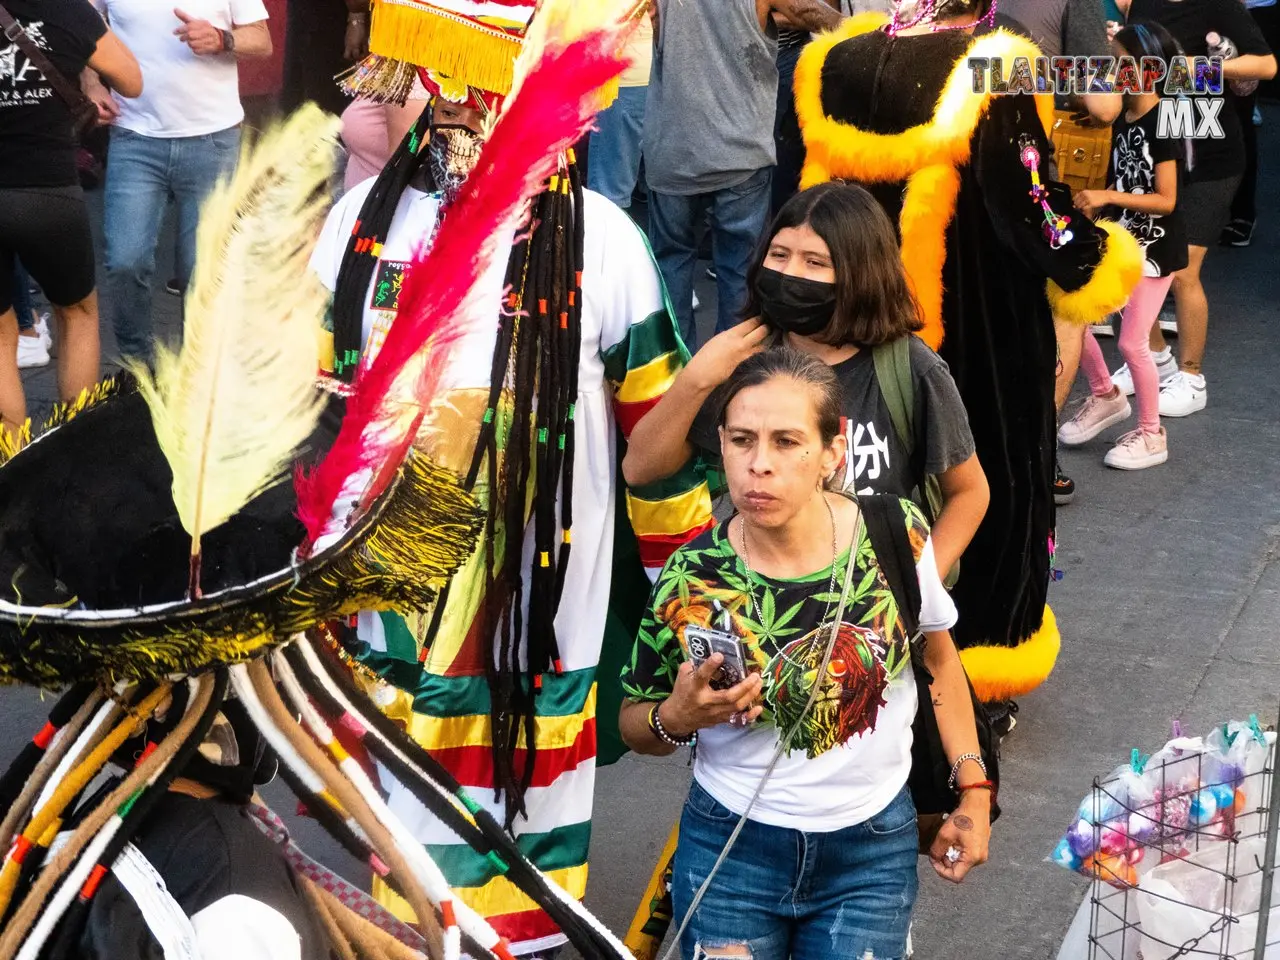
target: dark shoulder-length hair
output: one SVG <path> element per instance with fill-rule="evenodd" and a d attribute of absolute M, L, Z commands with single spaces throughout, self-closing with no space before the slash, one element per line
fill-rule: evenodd
<path fill-rule="evenodd" d="M 895 229 L 881 206 L 864 188 L 850 183 L 830 182 L 800 192 L 782 207 L 768 230 L 748 272 L 749 299 L 744 317 L 757 317 L 762 312 L 755 284 L 775 237 L 781 230 L 808 225 L 828 246 L 835 274 L 836 305 L 832 323 L 811 339 L 830 346 L 874 347 L 918 331 L 924 326 L 920 308 L 908 284 Z"/>

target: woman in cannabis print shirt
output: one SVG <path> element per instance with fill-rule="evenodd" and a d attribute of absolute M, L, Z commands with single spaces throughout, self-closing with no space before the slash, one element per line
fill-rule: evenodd
<path fill-rule="evenodd" d="M 676 917 L 682 919 L 743 814 L 750 819 L 696 910 L 682 942 L 682 954 L 748 947 L 754 960 L 903 956 L 916 888 L 917 831 L 908 783 L 917 692 L 909 646 L 893 595 L 879 569 L 854 500 L 824 488 L 848 452 L 839 430 L 839 387 L 829 365 L 785 348 L 759 354 L 741 365 L 729 382 L 720 421 L 725 470 L 736 514 L 675 553 L 660 576 L 623 680 L 628 699 L 620 714 L 623 737 L 636 752 L 665 756 L 697 734 L 695 777 L 681 823 L 672 890 Z M 979 751 L 969 690 L 949 632 L 957 614 L 939 578 L 926 523 L 911 502 L 902 500 L 902 518 L 913 544 L 922 599 L 919 619 L 944 748 L 954 761 Z M 987 857 L 991 796 L 986 789 L 963 789 L 961 805 L 939 835 L 931 854 L 937 873 L 956 882 Z M 718 652 L 696 669 L 686 653 L 689 627 L 711 628 L 730 649 L 739 644 L 748 677 L 728 689 L 717 689 L 725 659 Z M 804 712 L 823 661 L 850 560 L 855 563 L 845 612 L 812 711 Z M 961 788 L 986 780 L 979 763 L 965 760 L 957 768 Z M 783 730 L 797 733 L 765 780 Z"/>

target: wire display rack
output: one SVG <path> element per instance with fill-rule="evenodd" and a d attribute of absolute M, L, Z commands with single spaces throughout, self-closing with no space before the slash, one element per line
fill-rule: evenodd
<path fill-rule="evenodd" d="M 1094 856 L 1085 861 L 1093 882 L 1089 904 L 1088 960 L 1172 960 L 1178 958 L 1233 960 L 1280 960 L 1280 905 L 1273 896 L 1277 835 L 1280 830 L 1280 779 L 1276 775 L 1276 748 L 1273 736 L 1261 767 L 1228 781 L 1217 776 L 1212 759 L 1201 753 L 1144 769 L 1145 782 L 1158 784 L 1151 797 L 1136 803 L 1122 778 L 1096 779 L 1087 803 L 1106 814 L 1092 824 Z M 1207 811 L 1223 795 L 1231 797 L 1231 810 Z M 1128 831 L 1110 831 L 1106 823 L 1129 823 Z"/>

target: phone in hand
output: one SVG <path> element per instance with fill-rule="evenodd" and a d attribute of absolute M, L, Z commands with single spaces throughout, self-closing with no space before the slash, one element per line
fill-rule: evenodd
<path fill-rule="evenodd" d="M 710 683 L 711 688 L 717 690 L 729 689 L 743 682 L 747 677 L 746 658 L 741 640 L 734 634 L 725 631 L 689 625 L 685 630 L 685 639 L 691 661 L 699 668 L 716 652 L 723 656 L 723 662 Z"/>

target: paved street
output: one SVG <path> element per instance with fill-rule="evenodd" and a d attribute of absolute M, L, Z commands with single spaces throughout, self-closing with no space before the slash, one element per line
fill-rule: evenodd
<path fill-rule="evenodd" d="M 1280 345 L 1280 223 L 1275 218 L 1280 181 L 1280 107 L 1269 105 L 1259 153 L 1270 166 L 1260 186 L 1261 219 L 1252 248 L 1211 250 L 1205 276 L 1212 310 L 1208 360 L 1209 408 L 1189 419 L 1168 422 L 1170 463 L 1133 475 L 1103 468 L 1104 438 L 1064 456 L 1064 466 L 1080 486 L 1076 502 L 1060 512 L 1059 563 L 1066 577 L 1050 591 L 1064 637 L 1062 656 L 1049 684 L 1023 701 L 1017 729 L 1005 745 L 1001 800 L 1006 812 L 993 837 L 992 862 L 959 889 L 942 884 L 925 864 L 916 925 L 917 956 L 929 960 L 978 956 L 1017 960 L 1052 959 L 1087 884 L 1045 860 L 1094 776 L 1105 774 L 1136 746 L 1147 754 L 1163 743 L 1175 717 L 1192 733 L 1254 713 L 1273 723 L 1280 701 L 1280 562 L 1280 498 L 1275 490 L 1280 461 Z M 613 930 L 624 932 L 682 800 L 690 772 L 683 761 L 630 758 L 599 773 L 590 904 Z M 6 709 L 0 760 L 5 762 L 44 719 L 35 693 L 19 690 L 2 692 Z M 52 396 L 51 368 L 28 376 L 29 397 L 45 405 Z M 175 329 L 177 300 L 160 292 L 155 301 L 165 330 Z M 713 324 L 713 289 L 703 284 L 701 322 Z M 328 844 L 321 844 L 335 864 L 351 865 Z M 294 805 L 274 792 L 282 814 Z M 319 832 L 303 824 L 304 841 Z M 1104 349 L 1114 358 L 1114 342 L 1103 340 Z"/>

